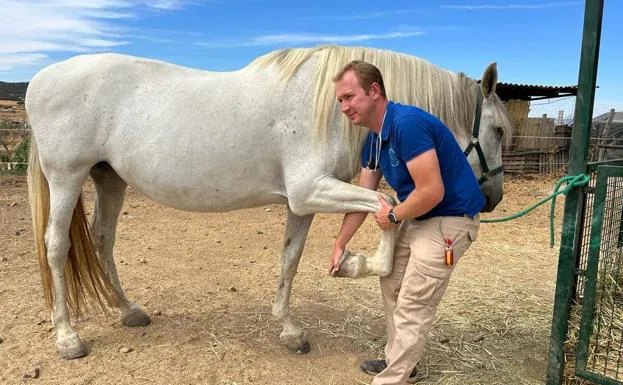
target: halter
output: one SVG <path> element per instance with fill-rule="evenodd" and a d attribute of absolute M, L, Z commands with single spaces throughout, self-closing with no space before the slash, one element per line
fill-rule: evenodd
<path fill-rule="evenodd" d="M 464 151 L 464 155 L 468 157 L 472 150 L 475 148 L 483 171 L 482 175 L 478 181 L 480 186 L 481 185 L 496 175 L 502 172 L 504 168 L 502 164 L 493 170 L 489 170 L 485 156 L 479 141 L 479 137 L 480 121 L 482 109 L 482 97 L 480 89 L 480 86 L 477 86 L 477 105 L 474 120 L 472 137 L 468 146 Z"/>

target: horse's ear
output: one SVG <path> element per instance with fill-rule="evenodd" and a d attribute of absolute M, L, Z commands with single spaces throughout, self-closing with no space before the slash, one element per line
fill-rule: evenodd
<path fill-rule="evenodd" d="M 480 84 L 481 88 L 482 94 L 487 98 L 494 94 L 497 82 L 498 77 L 497 70 L 497 66 L 496 62 L 492 62 L 494 63 L 489 64 L 485 70 Z"/>

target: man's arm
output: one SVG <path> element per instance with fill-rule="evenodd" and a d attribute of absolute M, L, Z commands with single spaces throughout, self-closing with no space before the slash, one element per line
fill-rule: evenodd
<path fill-rule="evenodd" d="M 442 201 L 445 192 L 436 150 L 432 149 L 417 156 L 406 163 L 406 165 L 412 178 L 415 183 L 415 188 L 403 202 L 393 208 L 393 212 L 398 220 L 410 219 L 418 217 L 427 213 Z M 382 207 L 374 216 L 377 223 L 384 230 L 392 227 L 387 216 L 392 207 L 380 197 Z"/>
<path fill-rule="evenodd" d="M 332 254 L 330 258 L 329 269 L 329 273 L 339 270 L 339 261 L 345 250 L 346 246 L 365 219 L 368 213 L 366 212 L 353 212 L 345 214 L 341 228 L 336 238 Z M 360 174 L 358 185 L 361 187 L 373 190 L 377 189 L 381 179 L 382 175 L 380 171 L 375 172 L 362 167 Z"/>

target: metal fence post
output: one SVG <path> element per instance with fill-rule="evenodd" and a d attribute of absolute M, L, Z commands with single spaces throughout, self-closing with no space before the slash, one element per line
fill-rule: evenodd
<path fill-rule="evenodd" d="M 582 192 L 578 189 L 572 189 L 566 199 L 564 213 L 563 231 L 560 248 L 552 325 L 548 367 L 547 374 L 547 385 L 562 385 L 564 368 L 564 343 L 567 337 L 571 306 L 572 294 L 575 277 L 575 266 L 578 253 L 578 237 L 579 229 L 577 225 L 582 205 Z M 585 6 L 583 34 L 577 98 L 575 109 L 575 118 L 570 155 L 569 175 L 575 175 L 588 172 L 586 166 L 594 100 L 600 41 L 603 10 L 603 0 L 587 0 Z"/>

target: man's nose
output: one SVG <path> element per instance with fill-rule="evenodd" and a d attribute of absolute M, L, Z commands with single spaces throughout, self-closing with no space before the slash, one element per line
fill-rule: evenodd
<path fill-rule="evenodd" d="M 341 107 L 341 112 L 345 113 L 347 110 L 348 112 L 349 106 L 346 102 L 342 102 Z"/>

